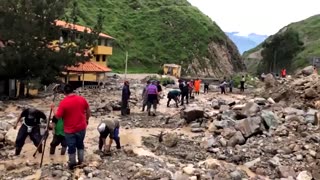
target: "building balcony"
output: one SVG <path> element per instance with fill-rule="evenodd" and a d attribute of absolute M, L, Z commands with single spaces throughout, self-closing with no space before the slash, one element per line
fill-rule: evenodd
<path fill-rule="evenodd" d="M 108 46 L 98 46 L 94 47 L 93 51 L 94 55 L 112 55 L 112 52 L 113 48 Z"/>

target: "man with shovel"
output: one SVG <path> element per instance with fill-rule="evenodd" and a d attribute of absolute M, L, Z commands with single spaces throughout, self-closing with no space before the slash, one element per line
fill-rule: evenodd
<path fill-rule="evenodd" d="M 15 147 L 16 145 L 15 154 L 16 156 L 20 155 L 23 146 L 28 135 L 36 147 L 38 147 L 41 142 L 42 137 L 40 133 L 40 125 L 41 123 L 40 119 L 46 120 L 47 119 L 45 114 L 41 111 L 34 108 L 28 108 L 24 110 L 18 118 L 14 127 L 14 129 L 16 129 L 18 125 L 22 120 L 22 118 L 24 118 L 23 122 L 19 130 L 18 134 L 16 138 Z M 42 153 L 42 146 L 41 145 L 38 149 L 38 153 Z"/>

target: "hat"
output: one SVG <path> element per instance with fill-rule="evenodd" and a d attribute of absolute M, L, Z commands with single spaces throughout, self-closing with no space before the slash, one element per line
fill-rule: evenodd
<path fill-rule="evenodd" d="M 98 128 L 99 133 L 103 133 L 101 132 L 105 131 L 106 124 L 105 123 L 101 123 L 98 127 Z"/>

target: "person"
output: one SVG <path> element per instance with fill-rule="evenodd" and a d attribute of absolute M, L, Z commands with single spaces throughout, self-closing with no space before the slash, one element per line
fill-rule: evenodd
<path fill-rule="evenodd" d="M 55 154 L 55 150 L 57 145 L 61 144 L 62 148 L 61 149 L 61 155 L 65 155 L 67 146 L 65 139 L 64 131 L 63 126 L 63 120 L 62 118 L 58 119 L 55 117 L 53 117 L 52 121 L 53 137 L 52 142 L 50 144 L 50 153 L 51 155 Z"/>
<path fill-rule="evenodd" d="M 207 80 L 204 84 L 204 93 L 208 93 L 209 88 L 209 84 Z"/>
<path fill-rule="evenodd" d="M 16 129 L 18 125 L 22 120 L 23 117 L 24 119 L 20 128 L 17 135 L 15 143 L 15 154 L 16 156 L 20 155 L 22 149 L 24 145 L 26 138 L 29 136 L 34 145 L 37 147 L 39 146 L 38 151 L 40 153 L 42 153 L 42 145 L 38 146 L 41 142 L 42 137 L 40 133 L 40 129 L 41 119 L 46 120 L 47 120 L 47 118 L 45 114 L 41 111 L 37 109 L 33 108 L 28 108 L 24 110 L 23 110 L 19 117 L 18 118 L 14 126 L 14 129 Z"/>
<path fill-rule="evenodd" d="M 154 112 L 153 111 L 153 116 L 157 115 L 155 114 L 156 112 L 158 100 L 158 92 L 157 88 L 156 83 L 154 80 L 147 88 L 148 100 L 147 107 L 148 115 L 151 116 L 151 106 L 153 106 Z"/>
<path fill-rule="evenodd" d="M 159 105 L 160 101 L 161 96 L 160 98 L 162 90 L 162 85 L 161 87 L 160 81 L 156 81 L 158 82 L 155 84 L 157 84 L 158 98 L 157 97 L 158 102 L 157 102 Z"/>
<path fill-rule="evenodd" d="M 229 92 L 232 93 L 234 84 L 232 77 L 229 81 Z"/>
<path fill-rule="evenodd" d="M 317 65 L 314 65 L 314 69 L 313 73 L 315 74 L 319 74 L 318 73 L 316 66 Z"/>
<path fill-rule="evenodd" d="M 173 99 L 175 101 L 177 109 L 179 107 L 178 105 L 179 101 L 179 97 L 181 94 L 182 93 L 178 90 L 174 90 L 176 89 L 169 91 L 167 97 L 168 98 L 167 107 L 170 107 L 170 101 Z"/>
<path fill-rule="evenodd" d="M 144 111 L 146 106 L 147 106 L 148 99 L 147 88 L 150 84 L 150 80 L 148 80 L 146 85 L 143 90 L 142 95 L 143 103 L 142 107 L 142 111 Z"/>
<path fill-rule="evenodd" d="M 188 105 L 189 101 L 189 89 L 188 85 L 184 82 L 182 82 L 181 85 L 181 90 L 182 88 L 181 95 L 181 105 L 184 105 L 184 99 L 186 99 L 186 102 Z"/>
<path fill-rule="evenodd" d="M 226 91 L 225 91 L 227 83 L 226 83 L 225 79 L 221 82 L 220 86 L 221 92 L 221 94 L 226 94 Z"/>
<path fill-rule="evenodd" d="M 244 88 L 245 84 L 245 76 L 243 75 L 240 82 L 240 91 L 243 92 L 244 92 L 245 86 Z"/>
<path fill-rule="evenodd" d="M 127 81 L 125 81 L 124 84 L 122 91 L 122 95 L 121 108 L 121 114 L 122 116 L 126 116 L 128 113 L 128 102 L 130 98 L 131 92 L 130 93 L 129 82 Z"/>
<path fill-rule="evenodd" d="M 198 77 L 195 81 L 194 87 L 195 89 L 195 94 L 199 95 L 200 93 L 200 89 L 201 79 L 200 81 Z"/>
<path fill-rule="evenodd" d="M 99 141 L 99 147 L 98 147 L 100 151 L 103 151 L 102 147 L 103 149 L 104 147 L 104 152 L 109 153 L 110 151 L 111 146 L 113 142 L 113 139 L 116 143 L 116 147 L 117 149 L 121 149 L 120 141 L 119 132 L 120 125 L 118 120 L 114 119 L 110 119 L 108 120 L 104 120 L 98 125 L 97 129 L 100 134 Z M 106 139 L 109 135 L 109 142 L 107 146 L 106 142 Z"/>
<path fill-rule="evenodd" d="M 282 69 L 281 72 L 282 79 L 283 78 L 287 77 L 286 76 L 286 69 Z"/>
<path fill-rule="evenodd" d="M 77 165 L 76 158 L 76 151 L 78 156 L 78 165 L 82 165 L 84 161 L 84 140 L 86 132 L 87 124 L 89 123 L 89 119 L 91 115 L 90 109 L 89 105 L 87 101 L 84 97 L 74 94 L 73 89 L 71 85 L 67 84 L 64 88 L 64 93 L 65 97 L 60 103 L 58 108 L 55 113 L 55 107 L 53 103 L 51 107 L 57 119 L 63 119 L 64 123 L 63 127 L 64 129 L 65 138 L 68 149 L 68 153 L 69 157 L 68 165 L 69 169 L 73 169 Z"/>
<path fill-rule="evenodd" d="M 261 76 L 261 80 L 263 83 L 266 76 L 265 73 L 262 73 Z"/>
<path fill-rule="evenodd" d="M 188 84 L 189 88 L 189 97 L 191 98 L 192 97 L 192 93 L 194 88 L 194 81 L 192 80 L 190 80 Z"/>

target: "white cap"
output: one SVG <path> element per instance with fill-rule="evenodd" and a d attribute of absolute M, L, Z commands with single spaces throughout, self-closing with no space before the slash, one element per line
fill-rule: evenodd
<path fill-rule="evenodd" d="M 99 134 L 100 133 L 101 133 L 105 130 L 106 124 L 105 123 L 101 123 L 98 127 Z"/>

